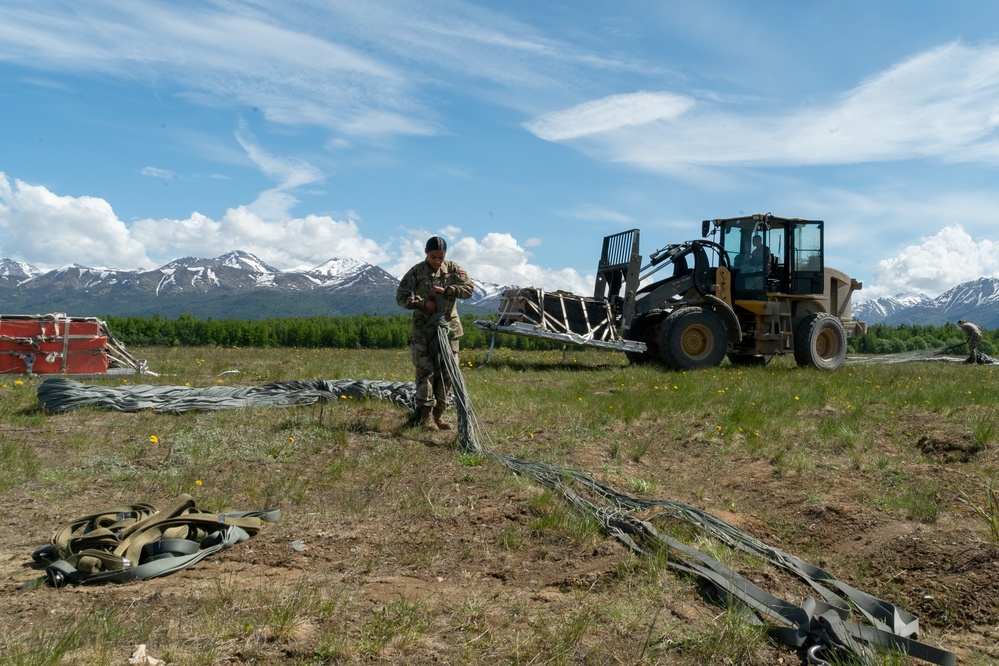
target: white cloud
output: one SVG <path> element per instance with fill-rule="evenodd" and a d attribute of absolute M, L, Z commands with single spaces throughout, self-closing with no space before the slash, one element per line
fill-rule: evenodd
<path fill-rule="evenodd" d="M 592 291 L 592 286 L 574 269 L 548 269 L 530 263 L 531 254 L 521 246 L 510 233 L 491 232 L 479 241 L 470 237 L 461 238 L 449 251 L 449 255 L 464 266 L 475 279 L 503 285 L 535 286 L 550 290 L 564 290 L 582 294 Z"/>
<path fill-rule="evenodd" d="M 559 141 L 578 138 L 610 131 L 626 127 L 642 126 L 660 120 L 672 120 L 681 116 L 694 105 L 694 101 L 687 97 L 668 93 L 641 92 L 615 95 L 584 103 L 568 109 L 545 114 L 525 123 L 525 127 L 540 138 L 550 141 Z"/>
<path fill-rule="evenodd" d="M 774 109 L 749 106 L 743 99 L 737 109 L 706 96 L 696 103 L 685 97 L 662 92 L 648 99 L 645 92 L 604 98 L 537 117 L 524 125 L 541 139 L 569 142 L 601 159 L 628 163 L 651 171 L 675 174 L 707 166 L 854 164 L 930 157 L 949 162 L 999 162 L 999 141 L 996 134 L 999 103 L 999 45 L 974 47 L 953 43 L 920 54 L 889 68 L 829 103 Z"/>
<path fill-rule="evenodd" d="M 196 212 L 185 219 L 142 219 L 127 226 L 117 218 L 109 204 L 101 198 L 58 196 L 44 187 L 9 179 L 0 171 L 0 253 L 46 270 L 74 263 L 94 267 L 112 267 L 124 269 L 150 268 L 184 256 L 215 257 L 234 249 L 248 252 L 281 269 L 309 269 L 334 258 L 348 258 L 384 267 L 397 277 L 425 258 L 424 243 L 430 235 L 440 235 L 449 240 L 448 257 L 462 264 L 475 279 L 502 284 L 531 285 L 550 290 L 561 289 L 589 294 L 591 278 L 584 278 L 572 269 L 546 269 L 530 262 L 531 254 L 514 237 L 506 233 L 488 233 L 481 241 L 461 234 L 461 230 L 449 225 L 435 232 L 412 230 L 383 244 L 364 235 L 361 223 L 355 219 L 337 220 L 327 216 L 288 217 L 276 220 L 264 218 L 246 206 L 230 208 L 219 221 Z"/>
<path fill-rule="evenodd" d="M 79 263 L 95 267 L 109 267 L 126 268 L 150 265 L 142 244 L 131 237 L 128 228 L 114 213 L 111 206 L 103 199 L 86 196 L 82 197 L 58 196 L 42 186 L 31 185 L 15 179 L 12 184 L 4 173 L 0 171 L 0 245 L 4 254 L 40 266 L 56 267 L 72 263 Z"/>
<path fill-rule="evenodd" d="M 252 0 L 192 5 L 153 0 L 136 3 L 95 0 L 85 3 L 54 0 L 42 4 L 5 7 L 0 29 L 0 61 L 29 62 L 37 70 L 94 74 L 130 81 L 153 82 L 158 89 L 210 108 L 253 107 L 267 120 L 281 125 L 322 127 L 347 137 L 424 136 L 440 134 L 443 125 L 436 109 L 440 90 L 458 86 L 508 106 L 520 107 L 536 94 L 565 89 L 568 79 L 584 80 L 588 72 L 636 70 L 635 58 L 606 58 L 544 36 L 537 29 L 502 12 L 472 3 L 399 0 L 360 3 L 291 1 L 272 6 Z"/>
<path fill-rule="evenodd" d="M 140 170 L 140 173 L 145 176 L 171 181 L 177 179 L 177 174 L 169 170 L 159 168 L 149 166 L 151 167 L 145 167 Z"/>
<path fill-rule="evenodd" d="M 864 289 L 864 300 L 903 293 L 921 293 L 934 297 L 958 284 L 982 277 L 999 275 L 999 242 L 987 239 L 973 239 L 960 224 L 942 228 L 938 233 L 904 249 L 893 257 L 879 261 L 872 275 L 877 285 Z"/>
<path fill-rule="evenodd" d="M 632 218 L 629 216 L 620 212 L 588 203 L 583 203 L 568 211 L 560 213 L 562 217 L 579 220 L 609 222 L 624 224 L 628 224 L 632 222 Z"/>
<path fill-rule="evenodd" d="M 592 293 L 592 278 L 582 276 L 573 269 L 547 269 L 530 262 L 531 254 L 509 233 L 490 232 L 480 240 L 462 235 L 459 229 L 450 228 L 443 231 L 409 230 L 404 238 L 394 241 L 399 250 L 396 260 L 385 269 L 399 278 L 414 265 L 425 259 L 424 245 L 427 238 L 433 235 L 440 235 L 448 241 L 447 258 L 461 265 L 473 279 L 500 285 L 535 286 L 551 291 L 564 290 L 580 294 Z"/>
<path fill-rule="evenodd" d="M 328 216 L 310 216 L 273 221 L 265 219 L 246 207 L 237 207 L 228 210 L 221 220 L 216 221 L 196 213 L 185 220 L 140 220 L 132 224 L 133 236 L 164 261 L 186 255 L 214 257 L 230 250 L 242 250 L 254 254 L 267 262 L 280 268 L 311 268 L 334 258 L 349 258 L 377 265 L 390 259 L 389 252 L 375 241 L 365 237 L 354 220 L 338 221 Z"/>

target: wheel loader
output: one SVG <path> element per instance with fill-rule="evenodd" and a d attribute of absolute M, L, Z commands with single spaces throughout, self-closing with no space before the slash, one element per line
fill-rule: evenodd
<path fill-rule="evenodd" d="M 842 272 L 824 265 L 824 222 L 764 214 L 702 221 L 702 239 L 672 244 L 652 252 L 643 265 L 639 245 L 640 231 L 635 229 L 604 237 L 593 298 L 580 297 L 562 292 L 547 293 L 533 287 L 505 292 L 497 322 L 476 322 L 476 326 L 487 330 L 621 350 L 634 363 L 658 363 L 675 370 L 718 366 L 727 358 L 733 365 L 765 365 L 776 355 L 792 353 L 798 365 L 833 371 L 845 361 L 848 338 L 865 334 L 867 324 L 851 319 L 851 295 L 863 285 Z"/>

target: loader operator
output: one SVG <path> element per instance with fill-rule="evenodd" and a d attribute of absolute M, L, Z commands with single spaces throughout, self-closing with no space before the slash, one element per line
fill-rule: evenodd
<path fill-rule="evenodd" d="M 443 418 L 453 381 L 438 357 L 437 335 L 447 333 L 450 352 L 457 356 L 463 331 L 456 307 L 456 299 L 468 299 L 473 293 L 473 284 L 464 269 L 455 262 L 445 260 L 447 244 L 443 238 L 434 235 L 427 242 L 425 248 L 426 260 L 412 267 L 400 281 L 397 291 L 397 303 L 402 307 L 413 311 L 410 341 L 411 355 L 416 373 L 416 410 L 413 421 L 415 425 L 431 430 L 451 430 L 451 425 Z"/>
<path fill-rule="evenodd" d="M 742 263 L 741 267 L 745 275 L 745 288 L 750 290 L 761 291 L 765 288 L 765 282 L 769 268 L 770 250 L 764 245 L 760 234 L 754 234 L 752 238 L 752 250 Z"/>

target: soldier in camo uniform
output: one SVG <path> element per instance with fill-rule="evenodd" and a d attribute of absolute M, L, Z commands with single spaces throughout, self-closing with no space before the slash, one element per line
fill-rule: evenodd
<path fill-rule="evenodd" d="M 438 348 L 435 338 L 439 331 L 446 330 L 451 351 L 457 358 L 459 347 L 459 339 L 464 333 L 456 308 L 456 299 L 468 299 L 473 293 L 473 284 L 464 269 L 454 262 L 445 260 L 447 245 L 443 238 L 435 236 L 426 241 L 426 260 L 412 267 L 401 280 L 397 292 L 397 303 L 402 307 L 413 311 L 411 334 L 411 353 L 416 372 L 416 425 L 429 429 L 451 430 L 451 425 L 442 418 L 453 381 L 436 357 Z M 439 304 L 441 314 L 447 322 L 446 329 L 439 327 L 431 320 L 438 311 Z"/>
<path fill-rule="evenodd" d="M 982 336 L 982 332 L 979 326 L 973 323 L 963 320 L 958 320 L 957 325 L 968 335 L 968 343 L 970 354 L 968 362 L 978 364 L 978 359 L 977 348 Z"/>

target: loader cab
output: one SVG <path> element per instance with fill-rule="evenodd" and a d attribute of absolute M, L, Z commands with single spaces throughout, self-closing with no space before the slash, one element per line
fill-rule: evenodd
<path fill-rule="evenodd" d="M 719 234 L 718 243 L 723 247 L 726 261 L 732 273 L 732 297 L 738 300 L 767 300 L 767 294 L 821 294 L 823 290 L 824 260 L 823 251 L 823 221 L 781 218 L 770 215 L 754 215 L 745 217 L 715 220 L 706 226 L 706 231 Z"/>

